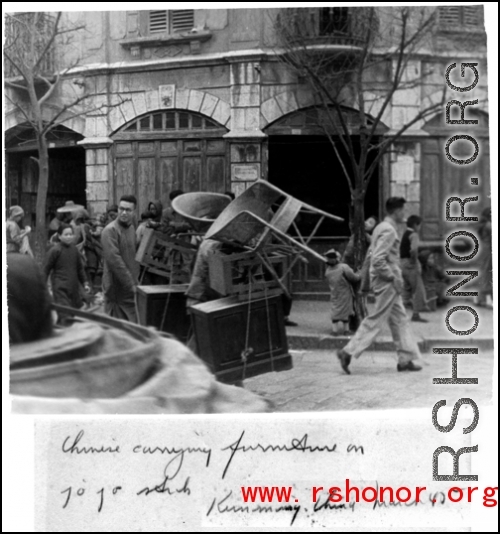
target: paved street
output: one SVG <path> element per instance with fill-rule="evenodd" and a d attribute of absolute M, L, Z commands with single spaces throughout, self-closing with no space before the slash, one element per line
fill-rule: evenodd
<path fill-rule="evenodd" d="M 461 301 L 457 299 L 452 301 L 448 305 L 433 312 L 427 312 L 420 314 L 429 322 L 425 323 L 411 322 L 411 327 L 417 341 L 422 341 L 428 339 L 454 341 L 462 341 L 466 338 L 477 340 L 493 339 L 493 310 L 485 308 L 480 308 L 472 304 L 471 299 Z M 290 318 L 298 323 L 297 327 L 287 328 L 289 338 L 306 340 L 313 336 L 320 339 L 331 338 L 330 303 L 325 301 L 294 300 Z M 450 332 L 446 327 L 445 320 L 447 312 L 454 306 L 467 305 L 475 309 L 479 318 L 479 326 L 472 336 L 458 336 Z M 474 319 L 468 311 L 456 311 L 450 318 L 451 326 L 459 330 L 466 330 L 472 327 L 474 323 Z M 388 341 L 392 339 L 387 324 L 378 339 L 378 341 Z M 302 343 L 292 343 L 292 348 L 312 348 Z M 408 317 L 412 312 L 408 310 Z"/>
<path fill-rule="evenodd" d="M 480 351 L 478 356 L 468 355 L 459 356 L 458 377 L 478 377 L 479 385 L 432 385 L 432 378 L 451 376 L 451 356 L 436 355 L 428 353 L 422 355 L 428 363 L 420 372 L 397 372 L 395 354 L 380 351 L 367 352 L 350 364 L 351 375 L 345 375 L 341 369 L 334 351 L 316 351 L 292 352 L 294 366 L 292 370 L 279 373 L 269 373 L 246 380 L 244 384 L 246 388 L 259 394 L 273 402 L 276 411 L 285 412 L 322 411 L 422 407 L 430 408 L 440 399 L 446 399 L 451 406 L 458 398 L 470 396 L 478 404 L 489 404 L 491 400 L 493 365 L 493 351 Z"/>

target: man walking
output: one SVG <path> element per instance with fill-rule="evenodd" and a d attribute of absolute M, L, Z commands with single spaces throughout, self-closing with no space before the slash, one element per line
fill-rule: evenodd
<path fill-rule="evenodd" d="M 103 288 L 105 299 L 105 312 L 115 318 L 128 320 L 132 322 L 137 322 L 135 303 L 135 294 L 138 283 L 139 265 L 135 260 L 136 250 L 136 233 L 132 223 L 137 203 L 135 196 L 127 195 L 121 197 L 118 208 L 118 216 L 103 229 L 101 236 L 104 262 L 103 279 Z"/>
<path fill-rule="evenodd" d="M 398 357 L 397 371 L 420 371 L 421 367 L 412 362 L 420 357 L 419 349 L 412 335 L 401 296 L 403 285 L 401 269 L 399 264 L 400 246 L 400 240 L 397 233 L 397 223 L 403 223 L 405 198 L 400 197 L 392 197 L 387 200 L 386 205 L 387 216 L 375 229 L 372 235 L 370 269 L 370 284 L 375 297 L 374 309 L 362 322 L 355 335 L 346 346 L 337 353 L 342 369 L 350 375 L 349 367 L 352 357 L 358 358 L 373 342 L 384 326 L 388 322 L 397 351 Z"/>

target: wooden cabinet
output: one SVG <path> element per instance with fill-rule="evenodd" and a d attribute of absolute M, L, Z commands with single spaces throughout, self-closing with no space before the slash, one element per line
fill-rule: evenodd
<path fill-rule="evenodd" d="M 186 308 L 186 299 L 185 292 L 187 288 L 187 284 L 174 284 L 170 285 L 160 285 L 138 286 L 137 291 L 137 301 L 140 326 L 152 326 L 162 331 L 172 334 L 182 342 L 186 342 L 188 337 L 190 326 L 190 320 Z"/>
<path fill-rule="evenodd" d="M 268 372 L 286 370 L 292 368 L 292 360 L 288 350 L 284 321 L 281 295 L 269 298 L 243 302 L 236 297 L 229 297 L 204 303 L 191 307 L 192 321 L 197 347 L 197 353 L 208 365 L 221 382 L 234 383 L 247 378 Z"/>

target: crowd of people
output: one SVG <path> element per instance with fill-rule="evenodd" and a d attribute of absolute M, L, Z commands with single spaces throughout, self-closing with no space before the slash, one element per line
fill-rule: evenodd
<path fill-rule="evenodd" d="M 445 295 L 449 280 L 437 264 L 435 252 L 421 248 L 419 236 L 422 219 L 414 214 L 406 219 L 406 229 L 400 238 L 397 227 L 404 222 L 405 198 L 391 197 L 386 202 L 387 216 L 380 224 L 374 216 L 365 221 L 366 240 L 369 246 L 361 269 L 354 270 L 354 238 L 349 239 L 343 255 L 331 248 L 325 255 L 327 263 L 325 276 L 330 288 L 332 333 L 337 336 L 354 334 L 347 345 L 337 353 L 343 369 L 348 374 L 351 359 L 359 357 L 372 343 L 387 322 L 398 351 L 398 371 L 416 371 L 422 368 L 414 362 L 420 358 L 418 347 L 413 338 L 405 308 L 412 308 L 411 322 L 428 322 L 421 314 L 447 303 Z M 54 303 L 79 309 L 93 292 L 101 272 L 105 312 L 113 317 L 138 323 L 136 295 L 140 277 L 140 267 L 135 257 L 146 228 L 151 228 L 170 236 L 190 236 L 190 224 L 170 207 L 164 209 L 160 201 L 151 201 L 138 224 L 136 218 L 137 199 L 132 195 L 123 195 L 117 205 L 110 205 L 106 212 L 92 221 L 83 206 L 67 200 L 49 224 L 49 243 L 43 273 L 50 285 Z M 193 273 L 187 293 L 188 304 L 207 300 L 208 282 L 206 254 L 221 244 L 204 240 L 193 266 Z M 7 252 L 32 254 L 29 245 L 30 228 L 22 224 L 24 212 L 20 206 L 11 206 L 6 224 Z M 482 263 L 486 272 L 482 279 L 478 302 L 485 304 L 492 295 L 491 270 L 491 208 L 483 211 L 479 231 L 482 243 Z M 292 299 L 285 299 L 284 306 L 288 324 L 297 325 L 288 319 Z M 358 291 L 363 297 L 363 315 L 356 308 Z M 71 317 L 59 314 L 59 324 L 64 325 L 71 321 Z M 180 189 L 170 192 L 170 202 L 183 193 Z M 365 315 L 359 326 L 353 319 Z"/>
<path fill-rule="evenodd" d="M 102 413 L 147 414 L 226 413 L 257 413 L 271 410 L 270 403 L 256 394 L 218 381 L 201 359 L 179 341 L 155 332 L 104 318 L 94 317 L 92 323 L 78 323 L 69 328 L 54 328 L 52 301 L 71 308 L 56 307 L 61 326 L 73 323 L 74 315 L 87 316 L 74 311 L 82 305 L 81 290 L 91 290 L 85 268 L 84 247 L 77 248 L 84 241 L 82 224 L 90 226 L 90 231 L 99 234 L 104 270 L 102 285 L 105 293 L 105 311 L 113 317 L 136 321 L 134 302 L 138 281 L 138 264 L 135 260 L 136 248 L 135 214 L 137 202 L 134 196 L 123 196 L 116 207 L 112 207 L 116 215 L 100 230 L 78 215 L 66 216 L 64 209 L 52 226 L 53 232 L 43 269 L 39 268 L 34 259 L 20 252 L 22 225 L 19 209 L 11 210 L 9 215 L 20 230 L 8 223 L 11 248 L 7 258 L 7 286 L 9 341 L 18 347 L 11 352 L 12 411 L 19 413 Z M 176 213 L 171 211 L 161 222 L 168 234 L 182 227 L 169 225 L 169 222 L 180 223 Z M 47 276 L 52 280 L 52 299 L 47 288 Z"/>
<path fill-rule="evenodd" d="M 89 305 L 94 295 L 102 290 L 105 312 L 113 317 L 137 322 L 135 295 L 139 281 L 140 266 L 135 259 L 137 250 L 146 230 L 150 228 L 163 233 L 167 236 L 190 235 L 191 227 L 171 206 L 164 208 L 159 200 L 151 200 L 138 225 L 136 212 L 137 200 L 133 195 L 123 195 L 117 205 L 110 205 L 104 213 L 91 220 L 85 207 L 70 200 L 58 209 L 48 226 L 48 239 L 46 256 L 42 271 L 55 303 L 66 307 L 79 308 Z M 23 225 L 24 211 L 20 206 L 11 206 L 6 224 L 7 252 L 33 255 L 29 243 L 30 228 Z M 63 326 L 71 323 L 71 316 L 58 312 L 58 324 Z M 183 190 L 173 190 L 168 197 L 171 203 Z M 234 198 L 233 192 L 226 192 L 227 197 Z M 161 283 L 165 283 L 165 279 L 161 278 Z"/>

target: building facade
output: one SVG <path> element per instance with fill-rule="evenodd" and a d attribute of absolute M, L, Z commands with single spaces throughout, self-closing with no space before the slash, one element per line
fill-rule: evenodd
<path fill-rule="evenodd" d="M 141 212 L 151 199 L 159 199 L 168 206 L 168 193 L 174 189 L 240 193 L 258 178 L 265 178 L 296 197 L 348 220 L 349 191 L 330 143 L 310 118 L 317 100 L 304 79 L 296 76 L 280 59 L 272 28 L 279 9 L 208 9 L 198 10 L 87 12 L 64 13 L 65 23 L 83 25 L 86 29 L 77 33 L 74 50 L 65 50 L 64 62 L 80 54 L 80 61 L 45 108 L 48 121 L 64 104 L 70 92 L 89 91 L 95 95 L 88 104 L 109 104 L 98 112 L 72 113 L 49 138 L 51 165 L 48 210 L 53 211 L 69 199 L 85 204 L 93 215 L 102 213 L 124 193 L 136 194 Z M 417 81 L 412 87 L 396 92 L 383 117 L 384 132 L 394 132 L 422 108 L 442 98 L 445 68 L 452 62 L 478 62 L 482 78 L 473 93 L 478 102 L 473 113 L 480 119 L 477 131 L 483 156 L 465 170 L 449 164 L 444 156 L 444 145 L 453 129 L 445 124 L 445 109 L 412 126 L 396 141 L 390 154 L 384 157 L 371 182 L 365 206 L 366 215 L 382 216 L 383 201 L 390 195 L 406 196 L 409 212 L 424 216 L 423 239 L 443 240 L 443 202 L 450 194 L 463 192 L 457 184 L 466 182 L 457 175 L 474 172 L 481 180 L 482 198 L 489 196 L 488 117 L 486 82 L 486 44 L 481 5 L 434 8 L 438 20 L 432 46 L 413 56 L 407 65 L 408 75 Z M 22 204 L 28 213 L 34 213 L 36 190 L 36 168 L 31 159 L 35 146 L 22 114 L 11 108 L 6 112 L 7 204 Z M 328 35 L 330 43 L 346 50 L 356 50 L 356 36 L 349 24 L 354 8 L 310 8 L 299 11 L 313 26 L 317 37 Z M 348 222 L 320 234 L 315 246 L 319 251 L 349 236 Z M 312 266 L 302 276 L 302 290 L 312 290 L 323 275 Z M 359 113 L 354 99 L 344 107 L 347 119 Z M 376 8 L 379 19 L 390 17 L 390 8 Z M 13 101 L 18 97 L 15 89 L 7 88 Z M 301 224 L 307 233 L 307 220 Z"/>

